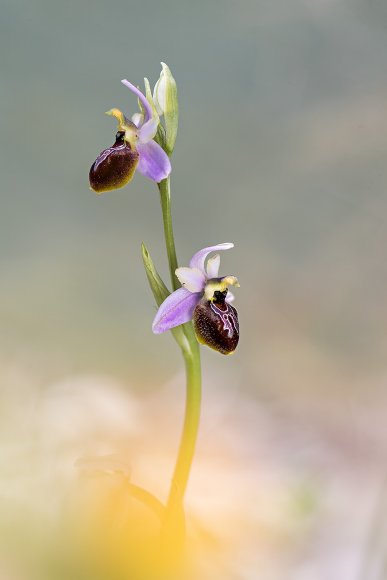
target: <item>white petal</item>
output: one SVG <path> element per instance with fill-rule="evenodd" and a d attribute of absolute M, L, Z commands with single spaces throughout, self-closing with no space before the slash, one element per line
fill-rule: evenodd
<path fill-rule="evenodd" d="M 205 274 L 204 264 L 207 256 L 212 252 L 230 249 L 234 247 L 234 243 L 222 243 L 217 245 L 204 248 L 196 253 L 194 255 L 191 259 L 190 264 L 189 264 L 191 268 L 197 268 Z"/>
<path fill-rule="evenodd" d="M 142 125 L 144 120 L 144 115 L 141 113 L 135 113 L 132 117 L 132 121 L 139 129 Z"/>
<path fill-rule="evenodd" d="M 196 268 L 180 267 L 175 272 L 180 282 L 184 288 L 194 293 L 203 291 L 206 281 L 204 274 L 200 270 Z"/>
<path fill-rule="evenodd" d="M 138 132 L 139 140 L 142 143 L 146 143 L 153 139 L 157 131 L 158 123 L 158 121 L 154 119 L 150 119 L 142 125 Z"/>
<path fill-rule="evenodd" d="M 209 279 L 218 277 L 220 262 L 220 256 L 221 255 L 217 254 L 211 258 L 208 259 L 207 266 L 207 275 Z"/>

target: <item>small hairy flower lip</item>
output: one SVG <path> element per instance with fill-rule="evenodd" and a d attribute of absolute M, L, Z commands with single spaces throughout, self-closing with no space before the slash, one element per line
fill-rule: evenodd
<path fill-rule="evenodd" d="M 223 300 L 219 303 L 215 301 L 208 301 L 204 298 L 196 305 L 193 315 L 193 323 L 196 336 L 199 342 L 224 355 L 229 355 L 234 353 L 239 341 L 239 328 L 238 315 L 236 309 L 230 304 Z"/>
<path fill-rule="evenodd" d="M 90 168 L 89 177 L 90 188 L 99 194 L 123 187 L 131 181 L 139 161 L 139 156 L 137 151 L 132 149 L 119 135 L 114 144 L 110 147 L 102 151 Z"/>

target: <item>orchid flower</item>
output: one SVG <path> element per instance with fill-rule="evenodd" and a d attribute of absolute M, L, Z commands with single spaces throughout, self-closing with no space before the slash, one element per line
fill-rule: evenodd
<path fill-rule="evenodd" d="M 120 81 L 137 96 L 143 109 L 143 114 L 135 114 L 132 120 L 127 119 L 121 111 L 115 108 L 111 109 L 107 114 L 115 117 L 118 121 L 118 129 L 115 142 L 112 146 L 102 151 L 90 169 L 89 178 L 91 188 L 98 193 L 120 188 L 124 186 L 131 181 L 136 169 L 143 175 L 158 183 L 169 176 L 171 169 L 169 157 L 160 145 L 153 140 L 156 134 L 159 122 L 159 118 L 156 112 L 153 112 L 152 107 L 143 93 L 126 79 Z"/>
<path fill-rule="evenodd" d="M 205 266 L 206 258 L 210 253 L 233 248 L 233 243 L 223 243 L 213 246 L 207 247 L 197 252 L 192 258 L 188 267 L 181 267 L 176 269 L 176 275 L 182 286 L 167 297 L 159 308 L 153 323 L 152 329 L 154 333 L 159 334 L 192 320 L 198 341 L 224 354 L 231 354 L 236 348 L 239 338 L 239 327 L 237 310 L 229 303 L 235 298 L 228 290 L 229 286 L 239 287 L 238 279 L 234 276 L 218 277 L 220 258 L 219 254 L 209 258 Z"/>

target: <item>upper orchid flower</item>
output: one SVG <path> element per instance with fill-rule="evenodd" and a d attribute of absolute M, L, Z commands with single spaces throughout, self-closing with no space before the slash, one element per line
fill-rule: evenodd
<path fill-rule="evenodd" d="M 100 153 L 90 170 L 89 177 L 91 188 L 98 193 L 123 187 L 131 180 L 137 167 L 140 173 L 158 183 L 170 175 L 171 169 L 170 161 L 166 152 L 153 140 L 157 131 L 159 119 L 144 94 L 127 80 L 120 81 L 137 96 L 143 109 L 143 115 L 135 114 L 132 121 L 126 118 L 124 114 L 118 109 L 111 109 L 107 114 L 114 116 L 118 121 L 118 130 L 114 144 Z"/>
<path fill-rule="evenodd" d="M 192 258 L 188 267 L 181 267 L 176 270 L 176 275 L 183 286 L 166 298 L 159 308 L 152 326 L 154 334 L 162 333 L 172 328 L 192 320 L 198 341 L 224 354 L 231 354 L 236 348 L 239 338 L 239 327 L 237 310 L 229 303 L 235 298 L 228 290 L 229 285 L 239 287 L 238 279 L 234 276 L 218 277 L 220 258 L 218 254 L 209 259 L 205 268 L 206 257 L 212 252 L 233 248 L 233 243 L 223 243 L 213 246 L 204 248 L 196 253 Z"/>

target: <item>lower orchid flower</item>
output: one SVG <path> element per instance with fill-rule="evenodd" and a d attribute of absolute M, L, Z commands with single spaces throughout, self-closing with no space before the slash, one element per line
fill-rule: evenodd
<path fill-rule="evenodd" d="M 136 169 L 143 175 L 158 183 L 169 176 L 171 169 L 169 157 L 160 145 L 153 140 L 156 134 L 159 122 L 158 115 L 154 114 L 151 106 L 144 94 L 127 80 L 122 80 L 123 84 L 131 90 L 138 98 L 142 106 L 143 114 L 137 114 L 133 116 L 134 122 L 126 118 L 122 112 L 115 108 L 106 113 L 118 119 L 118 129 L 115 142 L 112 146 L 102 151 L 93 164 L 89 173 L 89 180 L 91 188 L 98 193 L 120 188 L 124 186 L 131 181 Z"/>
<path fill-rule="evenodd" d="M 224 243 L 213 246 L 204 248 L 196 253 L 192 258 L 188 267 L 177 268 L 176 274 L 182 286 L 166 298 L 159 308 L 152 326 L 153 332 L 158 334 L 192 320 L 198 341 L 224 354 L 230 354 L 235 351 L 239 340 L 239 327 L 237 310 L 229 303 L 235 298 L 228 290 L 229 286 L 239 287 L 238 279 L 234 276 L 218 277 L 220 258 L 219 254 L 209 258 L 205 266 L 207 256 L 213 252 L 233 248 L 233 243 Z"/>

